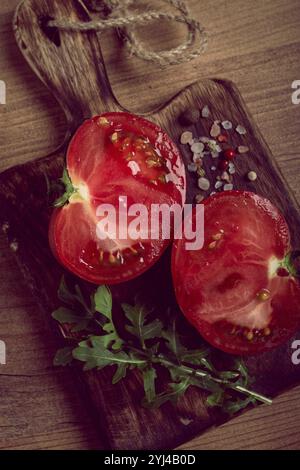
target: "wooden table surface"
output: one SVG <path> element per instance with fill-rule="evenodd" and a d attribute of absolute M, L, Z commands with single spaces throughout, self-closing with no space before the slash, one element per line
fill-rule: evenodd
<path fill-rule="evenodd" d="M 145 111 L 167 100 L 185 86 L 198 79 L 212 77 L 231 79 L 237 84 L 296 197 L 300 203 L 300 134 L 299 130 L 300 105 L 293 105 L 291 99 L 291 83 L 300 77 L 300 0 L 254 0 L 250 3 L 245 0 L 213 0 L 207 1 L 187 0 L 195 17 L 205 25 L 209 33 L 209 46 L 205 55 L 190 63 L 163 69 L 128 56 L 114 32 L 103 35 L 103 49 L 111 82 L 115 92 L 122 104 L 132 111 Z M 52 367 L 52 359 L 56 346 L 45 320 L 40 314 L 33 298 L 24 282 L 2 234 L 0 240 L 0 339 L 7 343 L 7 365 L 0 365 L 0 449 L 93 449 L 101 447 L 101 440 L 90 417 L 87 406 L 78 394 L 71 371 Z M 5 80 L 7 87 L 7 105 L 0 105 L 0 171 L 16 164 L 43 156 L 56 147 L 62 139 L 66 128 L 64 116 L 56 102 L 27 66 L 15 43 L 11 27 L 12 15 L 19 0 L 0 0 L 0 80 Z M 183 445 L 182 449 L 300 449 L 300 386 L 276 399 L 272 407 L 262 406 Z M 171 46 L 183 37 L 184 28 L 167 25 L 154 25 L 143 29 L 143 36 L 150 46 L 158 48 L 162 43 Z"/>

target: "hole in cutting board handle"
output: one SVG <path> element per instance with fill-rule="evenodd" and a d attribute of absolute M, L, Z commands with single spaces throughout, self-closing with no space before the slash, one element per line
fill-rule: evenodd
<path fill-rule="evenodd" d="M 58 28 L 50 26 L 49 25 L 49 21 L 54 20 L 54 18 L 48 15 L 49 16 L 44 16 L 39 19 L 40 26 L 43 32 L 46 36 L 55 46 L 60 47 L 61 43 L 60 33 L 58 29 Z"/>

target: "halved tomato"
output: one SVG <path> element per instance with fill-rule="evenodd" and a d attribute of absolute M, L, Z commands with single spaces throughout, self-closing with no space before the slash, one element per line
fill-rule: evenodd
<path fill-rule="evenodd" d="M 150 214 L 152 204 L 165 204 L 169 206 L 176 203 L 182 206 L 185 200 L 185 170 L 178 150 L 166 133 L 156 125 L 140 117 L 126 113 L 107 113 L 85 121 L 75 134 L 68 148 L 64 178 L 66 193 L 60 200 L 62 207 L 55 209 L 50 222 L 49 237 L 51 247 L 58 260 L 73 273 L 86 280 L 98 284 L 103 283 L 112 284 L 128 280 L 137 276 L 146 270 L 157 261 L 170 241 L 160 237 L 156 240 L 151 239 L 150 234 L 136 238 L 126 235 L 127 229 L 136 216 L 119 217 L 119 212 L 125 212 L 133 204 L 142 204 Z M 100 236 L 99 221 L 112 220 L 107 233 L 108 237 L 104 239 Z M 105 211 L 97 212 L 104 204 L 112 206 L 116 212 L 115 223 Z"/>
<path fill-rule="evenodd" d="M 172 254 L 172 271 L 176 296 L 180 307 L 186 317 L 209 343 L 226 352 L 234 354 L 253 354 L 273 348 L 288 339 L 300 325 L 300 288 L 294 272 L 288 261 L 288 254 L 290 250 L 290 239 L 289 230 L 284 218 L 280 213 L 268 200 L 253 193 L 238 191 L 228 191 L 211 196 L 204 201 L 204 247 L 196 251 L 187 251 L 185 238 L 174 242 Z M 189 215 L 195 224 L 195 211 Z"/>

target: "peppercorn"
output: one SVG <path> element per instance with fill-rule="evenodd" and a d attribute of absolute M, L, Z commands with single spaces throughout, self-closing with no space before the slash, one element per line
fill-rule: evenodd
<path fill-rule="evenodd" d="M 236 153 L 234 149 L 228 148 L 230 149 L 226 149 L 223 153 L 223 158 L 227 160 L 233 160 L 236 155 Z"/>
<path fill-rule="evenodd" d="M 200 117 L 200 113 L 199 109 L 195 108 L 192 107 L 185 110 L 183 114 L 180 116 L 180 120 L 183 124 L 188 125 L 196 124 L 199 121 Z"/>

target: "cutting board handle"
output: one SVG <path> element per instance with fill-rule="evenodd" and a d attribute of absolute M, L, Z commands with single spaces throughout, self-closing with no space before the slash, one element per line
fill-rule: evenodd
<path fill-rule="evenodd" d="M 51 91 L 62 107 L 68 119 L 70 130 L 75 130 L 83 120 L 101 112 L 121 110 L 122 108 L 114 97 L 106 71 L 100 46 L 99 34 L 92 32 L 87 33 L 63 31 L 48 26 L 48 20 L 53 19 L 69 19 L 73 21 L 90 21 L 90 16 L 82 0 L 23 0 L 19 5 L 15 13 L 14 24 L 15 35 L 19 46 L 29 64 L 37 75 Z"/>

